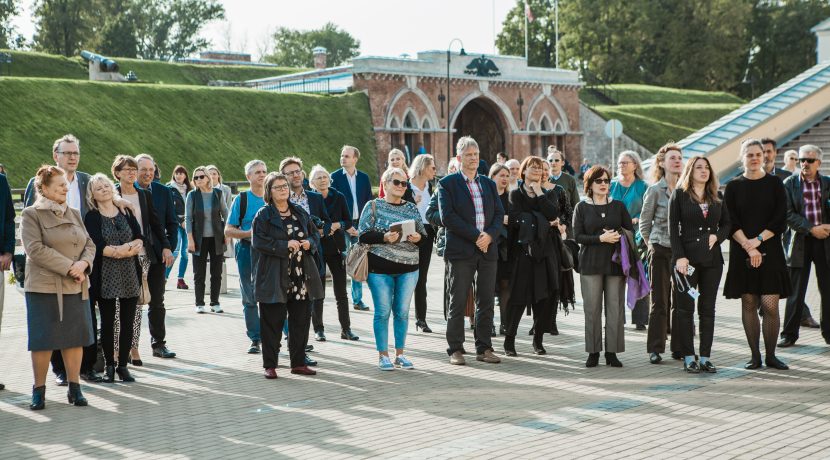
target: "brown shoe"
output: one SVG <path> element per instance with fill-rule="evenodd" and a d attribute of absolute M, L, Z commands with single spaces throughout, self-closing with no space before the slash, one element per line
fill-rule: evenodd
<path fill-rule="evenodd" d="M 812 317 L 808 317 L 808 318 L 803 319 L 801 323 L 801 326 L 811 328 L 820 328 L 820 324 Z"/>
<path fill-rule="evenodd" d="M 488 363 L 500 363 L 501 359 L 494 354 L 492 350 L 488 349 L 489 350 L 485 350 L 483 354 L 477 354 L 476 360 Z"/>
<path fill-rule="evenodd" d="M 454 351 L 450 357 L 450 364 L 457 365 L 465 365 L 466 361 L 461 351 Z"/>

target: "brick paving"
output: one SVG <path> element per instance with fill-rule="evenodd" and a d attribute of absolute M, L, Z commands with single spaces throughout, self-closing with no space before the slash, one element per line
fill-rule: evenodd
<path fill-rule="evenodd" d="M 275 381 L 262 379 L 260 357 L 248 353 L 233 261 L 229 266 L 231 291 L 222 299 L 226 313 L 197 315 L 193 310 L 193 291 L 175 291 L 173 279 L 168 284 L 168 344 L 180 357 L 169 361 L 151 357 L 145 320 L 142 338 L 143 367 L 133 368 L 136 384 L 83 384 L 91 406 L 79 409 L 66 404 L 65 389 L 47 380 L 47 408 L 40 412 L 28 411 L 32 375 L 26 345 L 25 310 L 21 294 L 8 287 L 0 350 L 0 379 L 8 388 L 0 393 L 0 459 L 37 458 L 215 458 L 236 459 L 296 457 L 335 458 L 372 457 L 437 458 L 497 457 L 502 458 L 776 458 L 830 458 L 830 346 L 825 345 L 817 329 L 803 330 L 798 345 L 778 352 L 792 370 L 743 370 L 748 354 L 737 302 L 719 298 L 713 358 L 720 371 L 713 375 L 686 375 L 677 360 L 651 366 L 645 351 L 645 333 L 626 326 L 626 352 L 619 356 L 626 367 L 585 369 L 582 308 L 559 319 L 560 336 L 545 338 L 546 356 L 532 355 L 529 335 L 530 317 L 524 320 L 517 342 L 518 358 L 506 358 L 497 366 L 477 362 L 468 354 L 468 366 L 450 366 L 446 360 L 441 294 L 443 262 L 435 256 L 431 270 L 429 322 L 434 334 L 416 333 L 411 319 L 407 350 L 417 369 L 412 371 L 379 372 L 371 333 L 372 313 L 351 311 L 354 332 L 362 337 L 358 343 L 340 340 L 336 313 L 329 284 L 324 316 L 329 342 L 314 343 L 319 374 L 314 377 L 293 376 L 282 366 Z M 818 316 L 819 297 L 813 280 L 807 301 Z M 493 343 L 500 353 L 502 338 L 496 338 Z"/>

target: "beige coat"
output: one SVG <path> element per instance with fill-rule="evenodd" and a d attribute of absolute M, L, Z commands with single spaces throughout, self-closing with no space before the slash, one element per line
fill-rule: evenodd
<path fill-rule="evenodd" d="M 59 313 L 62 322 L 63 314 L 63 295 L 81 293 L 84 300 L 88 299 L 88 278 L 80 284 L 67 274 L 73 263 L 80 260 L 86 261 L 89 267 L 85 273 L 90 274 L 95 255 L 96 247 L 87 232 L 78 210 L 67 207 L 62 216 L 54 210 L 55 204 L 41 199 L 31 206 L 24 209 L 22 214 L 21 237 L 27 258 L 24 286 L 25 292 L 58 294 Z"/>

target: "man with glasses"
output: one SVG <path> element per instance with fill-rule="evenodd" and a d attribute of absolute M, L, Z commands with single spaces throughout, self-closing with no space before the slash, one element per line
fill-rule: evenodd
<path fill-rule="evenodd" d="M 373 197 L 370 180 L 367 174 L 356 169 L 356 165 L 360 157 L 360 152 L 356 147 L 345 145 L 341 148 L 340 161 L 341 168 L 331 174 L 332 186 L 346 197 L 346 201 L 349 213 L 352 217 L 352 227 L 346 231 L 347 250 L 358 241 L 358 234 L 359 218 L 363 208 Z M 368 311 L 369 307 L 364 304 L 362 300 L 363 294 L 361 282 L 352 280 L 351 285 L 352 302 L 354 310 Z"/>
<path fill-rule="evenodd" d="M 800 147 L 798 158 L 802 172 L 784 180 L 787 199 L 787 222 L 788 226 L 783 239 L 793 289 L 793 293 L 787 298 L 784 325 L 778 347 L 789 347 L 795 344 L 799 337 L 799 327 L 801 323 L 802 309 L 810 276 L 811 264 L 815 265 L 817 279 L 821 300 L 821 326 L 822 335 L 826 343 L 830 345 L 830 269 L 830 196 L 830 178 L 820 175 L 822 151 L 817 145 L 805 145 Z"/>
<path fill-rule="evenodd" d="M 251 247 L 252 223 L 257 212 L 265 205 L 264 198 L 264 184 L 267 173 L 267 167 L 263 161 L 255 159 L 248 162 L 245 166 L 245 174 L 250 186 L 249 190 L 241 193 L 234 198 L 224 233 L 227 238 L 236 238 L 238 242 L 235 247 L 235 258 L 237 262 L 241 295 L 247 335 L 251 342 L 248 353 L 258 355 L 261 351 L 260 320 L 255 295 L 255 285 L 253 277 L 253 264 Z"/>
<path fill-rule="evenodd" d="M 168 359 L 173 358 L 177 355 L 166 347 L 166 338 L 164 297 L 166 280 L 165 275 L 166 268 L 172 266 L 174 261 L 173 252 L 176 248 L 178 241 L 178 230 L 179 226 L 173 202 L 171 189 L 155 180 L 157 167 L 153 158 L 147 154 L 141 154 L 135 157 L 138 166 L 137 179 L 138 186 L 151 192 L 154 210 L 157 218 L 164 229 L 164 235 L 168 241 L 170 248 L 166 248 L 155 232 L 151 232 L 154 238 L 152 249 L 157 252 L 158 257 L 149 259 L 158 261 L 150 264 L 147 275 L 150 292 L 150 300 L 147 314 L 153 356 Z"/>
<path fill-rule="evenodd" d="M 565 164 L 563 154 L 554 146 L 549 146 L 547 150 L 548 152 L 547 160 L 550 165 L 550 182 L 561 187 L 565 190 L 572 210 L 580 200 L 576 179 L 570 174 L 566 173 L 563 169 Z"/>
<path fill-rule="evenodd" d="M 296 206 L 300 207 L 308 213 L 318 230 L 320 235 L 328 234 L 331 226 L 331 221 L 328 215 L 322 195 L 316 192 L 305 189 L 304 184 L 305 175 L 302 168 L 302 160 L 296 157 L 287 157 L 281 161 L 279 166 L 280 172 L 288 178 L 290 189 L 289 201 Z M 318 249 L 314 256 L 321 277 L 325 276 L 325 263 L 321 245 L 317 245 Z M 322 329 L 318 329 L 315 333 L 315 340 L 322 342 L 327 340 Z M 306 356 L 306 365 L 314 366 L 318 363 Z M 316 304 L 322 303 L 325 299 L 319 299 L 311 303 L 312 311 Z"/>

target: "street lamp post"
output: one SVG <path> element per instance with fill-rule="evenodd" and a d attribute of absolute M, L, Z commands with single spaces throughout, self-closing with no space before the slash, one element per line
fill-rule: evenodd
<path fill-rule="evenodd" d="M 460 39 L 456 38 L 449 43 L 447 50 L 447 91 L 446 95 L 447 109 L 447 117 L 446 121 L 447 133 L 447 151 L 448 157 L 447 161 L 449 165 L 452 157 L 452 148 L 451 121 L 452 119 L 450 107 L 450 72 L 451 52 L 451 48 L 454 42 L 458 41 L 461 46 L 459 56 L 466 56 L 467 54 L 464 49 L 463 43 Z"/>

